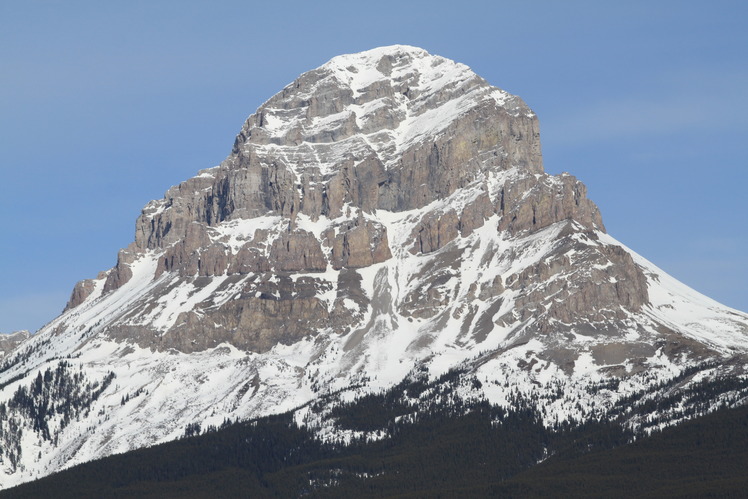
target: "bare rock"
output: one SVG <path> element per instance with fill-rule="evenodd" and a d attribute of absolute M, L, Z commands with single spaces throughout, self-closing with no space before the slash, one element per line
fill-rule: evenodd
<path fill-rule="evenodd" d="M 381 161 L 375 156 L 370 156 L 355 165 L 353 161 L 348 161 L 343 164 L 338 172 L 327 182 L 325 190 L 323 213 L 331 218 L 340 217 L 343 213 L 343 207 L 347 204 L 357 207 L 369 214 L 377 208 L 380 187 L 387 181 L 387 174 Z"/>
<path fill-rule="evenodd" d="M 598 209 L 588 198 L 584 185 L 569 175 L 552 176 L 544 173 L 537 116 L 520 99 L 495 88 L 463 66 L 411 49 L 396 50 L 368 63 L 366 77 L 357 81 L 357 66 L 329 64 L 304 74 L 265 103 L 245 122 L 226 161 L 168 190 L 163 199 L 148 204 L 137 221 L 135 242 L 120 253 L 117 264 L 108 274 L 103 292 L 115 290 L 132 277 L 131 263 L 146 252 L 160 254 L 155 276 L 170 273 L 177 277 L 160 281 L 165 286 L 216 284 L 233 298 L 219 307 L 209 300 L 182 315 L 157 341 L 149 328 L 126 330 L 148 344 L 193 351 L 224 341 L 255 351 L 267 350 L 275 342 L 292 342 L 323 330 L 341 333 L 362 322 L 370 305 L 355 270 L 386 261 L 393 257 L 385 224 L 377 220 L 378 211 L 403 212 L 434 205 L 401 221 L 410 235 L 397 242 L 426 263 L 395 302 L 379 307 L 384 315 L 397 308 L 405 318 L 433 321 L 432 328 L 444 327 L 451 318 L 460 320 L 459 341 L 483 341 L 495 325 L 533 321 L 538 331 L 550 331 L 559 323 L 584 323 L 599 331 L 648 303 L 645 279 L 627 253 L 599 245 L 583 245 L 571 252 L 579 232 L 605 231 Z M 498 219 L 495 228 L 503 242 L 567 222 L 550 256 L 508 276 L 492 276 L 467 284 L 460 281 L 459 261 L 480 251 L 478 267 L 482 269 L 522 256 L 501 254 L 499 242 L 486 248 L 474 234 L 491 216 Z M 326 271 L 329 265 L 340 271 L 337 284 L 294 274 Z M 86 281 L 75 287 L 68 308 L 80 303 L 93 291 Z M 320 222 L 319 234 L 304 230 L 306 221 Z M 439 66 L 450 63 L 450 78 L 441 78 Z M 500 312 L 507 300 L 515 301 L 510 312 Z M 418 58 L 427 58 L 429 64 L 414 64 Z M 150 304 L 134 315 L 148 314 Z M 452 308 L 458 296 L 466 301 Z M 245 226 L 255 234 L 238 232 Z"/>
<path fill-rule="evenodd" d="M 458 117 L 434 142 L 418 143 L 404 152 L 396 167 L 390 170 L 390 180 L 385 186 L 379 202 L 380 208 L 396 211 L 408 210 L 422 207 L 437 199 L 443 199 L 475 180 L 482 171 L 489 167 L 498 170 L 520 167 L 529 172 L 542 172 L 542 156 L 540 152 L 539 131 L 537 118 L 529 113 L 514 113 L 487 102 Z"/>
<path fill-rule="evenodd" d="M 300 271 L 315 272 L 321 272 L 327 269 L 327 261 L 322 252 L 320 243 L 312 233 L 302 230 L 297 230 L 291 233 L 283 233 L 271 243 L 270 260 L 276 269 L 283 272 L 296 272 Z"/>
<path fill-rule="evenodd" d="M 485 222 L 494 212 L 493 205 L 487 192 L 483 192 L 475 200 L 467 204 L 463 209 L 458 222 L 458 227 L 461 237 L 468 237 L 474 230 L 483 226 Z"/>
<path fill-rule="evenodd" d="M 458 228 L 459 224 L 457 215 L 454 210 L 450 210 L 445 213 L 434 212 L 430 213 L 423 218 L 418 226 L 415 227 L 412 233 L 414 244 L 410 251 L 414 254 L 419 253 L 426 254 L 438 250 L 456 238 L 459 234 Z"/>
<path fill-rule="evenodd" d="M 64 312 L 76 307 L 85 301 L 95 289 L 95 281 L 92 279 L 85 279 L 87 280 L 82 280 L 77 283 L 74 288 L 63 312 Z"/>
<path fill-rule="evenodd" d="M 572 235 L 564 239 L 556 251 L 556 256 L 526 268 L 522 271 L 507 278 L 506 287 L 523 292 L 517 297 L 515 309 L 502 322 L 524 321 L 542 314 L 547 318 L 537 325 L 540 331 L 559 329 L 558 323 L 569 324 L 586 324 L 591 334 L 609 334 L 613 322 L 623 320 L 632 312 L 638 312 L 649 300 L 645 276 L 629 254 L 619 246 L 576 244 Z M 569 258 L 568 253 L 574 254 L 573 261 Z M 553 319 L 556 323 L 546 322 Z"/>
<path fill-rule="evenodd" d="M 107 293 L 119 288 L 128 282 L 132 277 L 132 271 L 129 265 L 135 260 L 135 255 L 132 251 L 125 249 L 119 251 L 118 256 L 117 264 L 109 273 L 104 285 L 103 292 Z"/>
<path fill-rule="evenodd" d="M 518 179 L 507 182 L 500 192 L 498 202 L 498 210 L 502 217 L 497 228 L 515 234 L 525 231 L 537 231 L 562 220 L 574 220 L 586 228 L 604 230 L 604 226 L 597 206 L 586 197 L 586 187 L 573 176 L 567 174 L 559 176 L 544 175 L 539 177 L 525 175 Z"/>
<path fill-rule="evenodd" d="M 251 244 L 247 244 L 241 247 L 237 253 L 232 257 L 228 269 L 229 274 L 239 274 L 262 273 L 267 272 L 271 270 L 271 263 L 265 255 L 263 251 Z"/>
<path fill-rule="evenodd" d="M 331 262 L 334 269 L 349 268 L 360 268 L 385 261 L 392 257 L 388 241 L 386 228 L 380 223 L 364 219 L 360 219 L 356 221 L 344 223 L 338 228 L 339 232 L 331 243 L 332 249 Z"/>
<path fill-rule="evenodd" d="M 501 276 L 497 276 L 490 282 L 492 283 L 481 286 L 480 291 L 477 296 L 480 300 L 487 301 L 494 298 L 498 297 L 504 292 L 505 288 L 503 284 Z"/>

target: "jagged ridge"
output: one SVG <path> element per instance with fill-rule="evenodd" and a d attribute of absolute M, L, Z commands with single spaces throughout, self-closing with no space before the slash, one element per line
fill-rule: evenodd
<path fill-rule="evenodd" d="M 0 375 L 1 397 L 8 399 L 40 372 L 69 360 L 94 381 L 116 376 L 79 423 L 61 429 L 57 416 L 50 416 L 49 428 L 59 428 L 54 445 L 36 433 L 27 415 L 17 414 L 24 453 L 15 464 L 2 461 L 10 484 L 96 457 L 176 438 L 188 423 L 208 425 L 299 408 L 296 418 L 305 422 L 309 402 L 339 392 L 341 402 L 394 385 L 418 369 L 435 378 L 457 366 L 480 383 L 479 395 L 491 403 L 510 408 L 517 393 L 544 406 L 544 424 L 600 418 L 631 394 L 656 393 L 677 378 L 677 391 L 718 375 L 742 376 L 748 337 L 748 318 L 686 288 L 606 234 L 597 207 L 586 197 L 585 186 L 568 174 L 553 176 L 543 172 L 536 115 L 519 99 L 491 86 L 466 67 L 412 47 L 394 46 L 337 58 L 303 75 L 263 105 L 246 121 L 226 161 L 169 190 L 163 199 L 149 203 L 137 221 L 135 241 L 119 254 L 116 267 L 76 286 L 65 313 L 8 355 Z M 333 439 L 340 429 L 324 421 L 314 421 L 322 435 Z M 734 405 L 744 403 L 739 394 L 714 394 Z M 686 370 L 707 365 L 684 379 Z M 600 389 L 613 379 L 617 389 Z M 94 435 L 81 430 L 96 425 Z"/>
<path fill-rule="evenodd" d="M 288 344 L 319 331 L 332 319 L 337 334 L 356 325 L 361 317 L 342 308 L 339 299 L 358 295 L 360 307 L 368 304 L 350 273 L 274 286 L 267 282 L 278 274 L 364 268 L 388 260 L 392 255 L 387 227 L 378 211 L 400 214 L 419 209 L 423 211 L 408 218 L 410 234 L 396 241 L 417 255 L 432 254 L 460 236 L 466 237 L 496 214 L 500 231 L 516 234 L 538 230 L 563 220 L 573 220 L 590 230 L 603 227 L 597 208 L 586 197 L 585 187 L 570 176 L 553 177 L 543 174 L 536 117 L 521 100 L 489 85 L 466 67 L 411 47 L 394 46 L 334 59 L 320 68 L 305 74 L 259 108 L 246 122 L 227 161 L 170 190 L 164 199 L 148 205 L 138 221 L 135 242 L 120 254 L 117 266 L 109 273 L 101 291 L 106 294 L 123 286 L 132 276 L 131 264 L 147 251 L 161 252 L 155 274 L 178 273 L 182 278 L 228 276 L 223 285 L 236 287 L 241 276 L 262 274 L 230 312 L 208 320 L 196 318 L 190 309 L 177 323 L 187 323 L 190 332 L 171 329 L 157 333 L 159 348 L 203 349 L 223 340 L 252 351 L 265 351 L 280 341 Z M 154 333 L 147 328 L 135 331 L 131 320 L 112 324 L 116 336 L 137 337 L 143 346 L 153 346 Z M 95 290 L 91 282 L 86 280 L 75 289 L 69 307 L 77 306 Z M 319 295 L 337 287 L 336 303 L 322 303 Z M 278 319 L 263 326 L 263 318 L 276 315 L 285 327 L 278 327 Z M 289 335 L 288 319 L 299 326 Z M 246 315 L 247 320 L 236 322 L 226 318 Z M 269 304 L 263 297 L 280 296 Z M 642 285 L 635 293 L 647 295 Z M 205 323 L 217 326 L 205 330 Z"/>

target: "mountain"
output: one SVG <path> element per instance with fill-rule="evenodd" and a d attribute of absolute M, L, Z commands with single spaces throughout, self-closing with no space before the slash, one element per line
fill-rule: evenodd
<path fill-rule="evenodd" d="M 30 333 L 25 330 L 18 331 L 8 334 L 0 334 L 0 359 L 13 350 L 20 344 L 30 337 Z"/>
<path fill-rule="evenodd" d="M 77 499 L 107 497 L 202 498 L 225 497 L 586 497 L 743 497 L 748 483 L 748 407 L 720 410 L 629 444 L 614 423 L 590 423 L 562 431 L 545 429 L 531 409 L 511 414 L 479 402 L 462 415 L 449 414 L 442 405 L 437 411 L 424 410 L 418 423 L 390 425 L 387 439 L 338 445 L 321 443 L 310 429 L 291 425 L 292 413 L 229 425 L 219 430 L 89 462 L 27 484 L 1 491 L 0 498 L 49 497 Z M 336 413 L 340 419 L 360 419 L 365 398 Z"/>
<path fill-rule="evenodd" d="M 469 407 L 481 401 L 509 410 L 533 407 L 548 429 L 617 417 L 633 434 L 644 434 L 720 407 L 744 405 L 747 395 L 748 315 L 721 305 L 683 285 L 606 233 L 598 208 L 586 196 L 585 186 L 570 174 L 548 175 L 543 169 L 537 117 L 521 99 L 492 86 L 463 65 L 409 46 L 391 46 L 336 58 L 296 79 L 247 119 L 225 161 L 168 190 L 164 198 L 147 204 L 136 223 L 135 241 L 119 252 L 115 267 L 75 286 L 64 313 L 4 356 L 0 368 L 0 483 L 4 488 L 96 458 L 175 439 L 198 428 L 217 427 L 227 422 L 293 411 L 293 420 L 326 441 L 386 438 L 387 419 L 379 425 L 342 425 L 338 408 L 408 382 L 409 388 L 398 392 L 396 420 L 416 421 L 423 407 L 442 404 Z"/>

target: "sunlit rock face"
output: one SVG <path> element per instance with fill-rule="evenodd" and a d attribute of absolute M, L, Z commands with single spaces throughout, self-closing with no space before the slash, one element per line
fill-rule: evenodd
<path fill-rule="evenodd" d="M 146 254 L 158 259 L 154 278 L 163 281 L 128 314 L 106 326 L 110 336 L 135 339 L 142 346 L 193 351 L 228 342 L 239 348 L 259 352 L 323 332 L 341 334 L 357 326 L 368 313 L 372 297 L 348 288 L 352 281 L 338 278 L 340 270 L 372 268 L 397 257 L 388 267 L 418 266 L 450 244 L 453 260 L 470 259 L 463 246 L 474 232 L 489 222 L 493 238 L 514 237 L 533 233 L 561 222 L 569 224 L 567 231 L 604 230 L 598 210 L 586 197 L 585 187 L 569 175 L 554 177 L 543 173 L 537 118 L 520 99 L 488 84 L 465 66 L 412 47 L 394 46 L 336 58 L 299 78 L 260 107 L 243 125 L 229 157 L 221 164 L 169 190 L 164 199 L 150 203 L 138 220 L 135 242 L 120 253 L 116 267 L 107 274 L 102 292 L 106 294 L 123 287 L 133 276 L 132 265 Z M 404 296 L 388 296 L 391 324 L 397 324 L 412 306 L 433 317 L 467 305 L 453 290 L 435 301 L 431 280 L 448 269 L 433 266 L 424 282 Z M 160 299 L 172 289 L 193 288 L 192 295 L 211 287 L 211 297 L 226 295 L 230 302 L 205 300 L 172 312 L 174 302 Z M 620 260 L 615 265 L 631 267 L 619 272 L 629 277 L 625 305 L 635 311 L 646 299 L 646 286 L 630 262 Z M 95 289 L 92 279 L 77 285 L 68 308 L 81 304 Z M 159 327 L 142 319 L 158 312 L 174 319 Z M 352 310 L 343 311 L 348 294 L 361 297 Z M 405 286 L 415 286 L 414 273 L 398 273 Z M 616 291 L 604 300 L 617 300 Z"/>
<path fill-rule="evenodd" d="M 451 369 L 460 368 L 453 396 L 480 398 L 509 408 L 520 396 L 537 404 L 547 425 L 601 418 L 617 403 L 636 392 L 657 397 L 667 382 L 686 392 L 693 383 L 719 376 L 743 376 L 748 344 L 748 315 L 726 308 L 684 286 L 607 234 L 597 207 L 587 197 L 585 186 L 570 174 L 548 175 L 543 168 L 537 118 L 521 99 L 492 86 L 463 65 L 413 47 L 391 46 L 339 57 L 304 74 L 266 102 L 244 123 L 227 158 L 218 166 L 201 171 L 146 206 L 137 221 L 134 242 L 118 253 L 116 267 L 76 284 L 64 313 L 31 337 L 4 338 L 0 345 L 0 404 L 6 402 L 6 423 L 0 419 L 0 486 L 4 487 L 102 456 L 178 438 L 189 423 L 218 426 L 227 418 L 234 420 L 294 410 L 297 422 L 318 428 L 323 438 L 339 438 L 333 422 L 309 411 L 309 401 L 347 400 L 389 387 L 416 373 L 435 379 Z M 51 383 L 76 378 L 75 417 L 50 409 L 45 426 L 9 402 L 21 388 L 46 396 L 45 379 Z M 740 403 L 737 394 L 714 394 L 714 403 Z M 59 394 L 45 408 L 75 406 Z"/>

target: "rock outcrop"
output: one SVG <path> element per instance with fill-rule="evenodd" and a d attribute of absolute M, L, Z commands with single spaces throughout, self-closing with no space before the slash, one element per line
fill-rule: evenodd
<path fill-rule="evenodd" d="M 24 342 L 30 337 L 30 332 L 23 330 L 22 331 L 18 331 L 8 334 L 4 334 L 0 333 L 0 359 L 1 359 L 11 352 Z"/>
<path fill-rule="evenodd" d="M 119 254 L 117 264 L 107 275 L 101 291 L 105 296 L 133 280 L 132 263 L 146 255 L 158 255 L 153 278 L 182 280 L 198 291 L 206 286 L 199 278 L 220 278 L 236 286 L 237 297 L 221 306 L 202 301 L 193 309 L 181 311 L 165 330 L 143 324 L 134 329 L 133 312 L 110 328 L 116 338 L 129 330 L 142 344 L 193 351 L 223 340 L 256 352 L 319 333 L 333 314 L 333 331 L 350 331 L 361 314 L 340 312 L 347 290 L 323 276 L 328 270 L 363 269 L 388 261 L 394 254 L 389 222 L 400 214 L 407 214 L 407 237 L 396 242 L 416 258 L 446 252 L 438 258 L 400 304 L 392 304 L 407 316 L 422 318 L 444 315 L 459 297 L 442 289 L 448 274 L 459 280 L 459 272 L 439 268 L 464 258 L 463 242 L 488 222 L 495 233 L 519 238 L 565 222 L 571 232 L 605 230 L 597 207 L 586 197 L 586 187 L 570 175 L 552 176 L 543 172 L 537 117 L 520 99 L 489 85 L 466 67 L 411 47 L 393 47 L 338 58 L 300 77 L 250 115 L 237 137 L 227 160 L 168 190 L 164 198 L 149 204 L 138 219 L 135 241 Z M 562 303 L 546 303 L 539 328 L 549 320 L 586 321 L 590 310 L 619 308 L 636 313 L 647 300 L 646 282 L 630 259 L 607 257 L 615 251 L 604 248 L 589 257 L 590 262 L 606 259 L 614 265 L 605 276 L 591 275 L 572 284 L 545 285 L 551 274 L 568 272 L 573 263 L 561 256 L 508 277 L 507 288 L 517 292 L 514 308 L 495 321 L 496 325 L 527 321 L 550 296 L 565 296 Z M 67 309 L 80 305 L 94 292 L 94 280 L 77 284 Z M 502 277 L 496 275 L 490 284 L 482 283 L 480 296 L 490 295 L 501 301 Z M 289 275 L 295 285 L 268 291 Z M 479 327 L 484 331 L 491 328 L 493 313 Z M 360 296 L 361 306 L 370 307 L 372 296 Z M 303 288 L 295 275 L 309 275 Z M 470 330 L 475 324 L 465 322 L 462 327 Z M 614 284 L 601 281 L 622 278 Z"/>
<path fill-rule="evenodd" d="M 65 312 L 37 334 L 0 338 L 0 354 L 6 352 L 0 371 L 0 402 L 13 426 L 0 424 L 2 487 L 88 460 L 181 437 L 186 425 L 219 426 L 225 419 L 242 420 L 293 410 L 295 422 L 319 429 L 320 438 L 350 440 L 330 417 L 330 404 L 381 391 L 407 380 L 436 379 L 429 400 L 484 400 L 509 408 L 516 404 L 533 404 L 548 427 L 602 419 L 615 405 L 637 400 L 646 408 L 661 395 L 678 403 L 660 413 L 668 422 L 704 408 L 704 399 L 688 406 L 683 397 L 699 380 L 744 374 L 748 352 L 748 316 L 720 305 L 681 284 L 607 235 L 599 212 L 582 183 L 569 174 L 549 175 L 543 169 L 537 117 L 520 99 L 488 84 L 465 66 L 412 47 L 394 46 L 339 57 L 299 77 L 248 117 L 225 161 L 168 190 L 163 199 L 148 203 L 137 221 L 134 242 L 119 252 L 115 267 L 75 286 Z M 68 374 L 77 391 L 36 389 L 51 373 Z M 714 404 L 738 404 L 743 396 L 726 383 L 710 397 Z M 9 402 L 24 391 L 38 395 L 37 412 Z M 404 394 L 417 419 L 420 394 Z M 387 427 L 355 438 L 387 438 Z M 72 417 L 64 408 L 86 401 Z"/>

